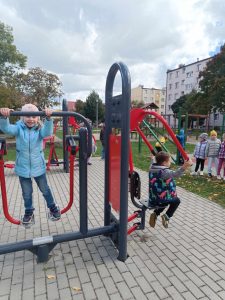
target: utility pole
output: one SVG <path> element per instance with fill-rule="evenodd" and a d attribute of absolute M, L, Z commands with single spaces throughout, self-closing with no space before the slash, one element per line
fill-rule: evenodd
<path fill-rule="evenodd" d="M 96 127 L 98 130 L 98 99 L 96 99 Z"/>

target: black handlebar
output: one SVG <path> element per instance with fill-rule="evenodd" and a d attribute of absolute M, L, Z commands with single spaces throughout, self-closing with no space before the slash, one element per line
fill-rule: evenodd
<path fill-rule="evenodd" d="M 84 123 L 86 126 L 88 133 L 88 141 L 87 154 L 88 158 L 91 154 L 92 152 L 92 131 L 91 126 L 87 119 L 82 115 L 81 114 L 74 112 L 63 111 L 59 112 L 52 112 L 51 116 L 54 117 L 67 117 L 72 116 L 77 118 L 84 122 Z M 45 112 L 43 111 L 39 111 L 33 112 L 35 111 L 30 112 L 20 111 L 11 111 L 10 114 L 10 116 L 46 116 Z M 0 112 L 0 116 L 2 116 L 1 114 Z"/>

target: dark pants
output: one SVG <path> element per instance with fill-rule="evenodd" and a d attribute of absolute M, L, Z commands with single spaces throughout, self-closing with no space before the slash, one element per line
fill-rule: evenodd
<path fill-rule="evenodd" d="M 204 170 L 204 166 L 205 160 L 206 159 L 196 158 L 196 163 L 195 172 L 197 172 L 199 168 L 200 165 L 200 170 L 203 171 Z"/>
<path fill-rule="evenodd" d="M 160 146 L 155 146 L 156 149 L 158 153 L 162 151 L 162 147 Z"/>
<path fill-rule="evenodd" d="M 180 199 L 178 197 L 174 197 L 169 200 L 167 200 L 158 206 L 163 206 L 162 208 L 158 208 L 153 211 L 155 212 L 157 216 L 159 216 L 161 212 L 165 209 L 165 207 L 169 205 L 169 207 L 167 211 L 166 210 L 166 215 L 170 218 L 171 218 L 178 207 L 180 203 Z"/>

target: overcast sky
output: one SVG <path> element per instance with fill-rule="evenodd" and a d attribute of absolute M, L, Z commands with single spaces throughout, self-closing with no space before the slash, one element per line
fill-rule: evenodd
<path fill-rule="evenodd" d="M 80 99 L 84 101 L 92 90 L 98 92 L 103 101 L 106 77 L 110 66 L 117 61 L 123 61 L 130 70 L 132 88 L 140 84 L 150 88 L 162 88 L 166 83 L 166 70 L 175 68 L 181 63 L 186 64 L 212 56 L 225 41 L 225 0 L 220 0 L 0 0 L 0 20 L 6 24 L 12 26 L 16 45 L 19 50 L 28 57 L 28 67 L 40 67 L 46 70 L 58 74 L 63 84 L 64 97 L 70 100 Z"/>

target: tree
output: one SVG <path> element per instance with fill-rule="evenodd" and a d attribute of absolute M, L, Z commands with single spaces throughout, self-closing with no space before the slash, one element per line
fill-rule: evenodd
<path fill-rule="evenodd" d="M 29 102 L 33 103 L 42 109 L 46 107 L 51 107 L 59 104 L 58 98 L 63 94 L 61 90 L 62 83 L 60 81 L 57 75 L 48 72 L 38 67 L 34 68 L 31 68 L 27 74 L 23 73 L 17 74 L 16 79 L 16 87 L 20 92 L 22 96 L 21 102 Z"/>
<path fill-rule="evenodd" d="M 182 109 L 184 105 L 186 100 L 187 100 L 187 96 L 185 95 L 182 96 L 175 101 L 171 106 L 171 108 L 174 114 L 177 114 L 178 113 L 180 109 Z"/>
<path fill-rule="evenodd" d="M 85 117 L 89 118 L 92 122 L 95 122 L 96 120 L 96 116 L 97 108 L 98 106 L 98 119 L 99 121 L 103 121 L 104 119 L 104 112 L 105 110 L 102 101 L 97 93 L 93 90 L 89 95 L 86 100 L 86 103 L 84 107 L 84 113 Z"/>
<path fill-rule="evenodd" d="M 13 45 L 14 40 L 11 27 L 4 24 L 4 23 L 0 22 L 0 92 L 1 106 L 16 108 L 17 106 L 17 101 L 19 93 L 12 84 L 14 80 L 14 76 L 19 69 L 26 67 L 26 60 L 27 60 L 26 56 L 19 52 L 14 44 Z"/>
<path fill-rule="evenodd" d="M 134 108 L 139 108 L 143 107 L 145 103 L 142 101 L 136 100 L 132 100 L 131 103 L 131 107 Z"/>
<path fill-rule="evenodd" d="M 76 112 L 81 114 L 84 115 L 84 112 L 85 102 L 81 101 L 83 100 L 78 99 L 76 102 Z"/>
<path fill-rule="evenodd" d="M 3 107 L 9 107 L 15 109 L 22 106 L 19 100 L 21 97 L 20 93 L 15 89 L 13 88 L 8 88 L 8 87 L 4 85 L 0 85 L 0 106 Z"/>
<path fill-rule="evenodd" d="M 15 45 L 13 44 L 14 40 L 14 38 L 12 32 L 12 27 L 8 26 L 1 22 L 0 23 L 0 83 L 1 85 L 6 83 L 7 79 L 9 80 L 10 78 L 14 73 L 16 69 L 20 68 L 24 68 L 26 65 L 26 60 L 27 60 L 26 56 L 19 52 Z"/>
<path fill-rule="evenodd" d="M 219 53 L 212 58 L 207 64 L 206 69 L 199 73 L 199 78 L 201 79 L 199 83 L 202 95 L 210 107 L 211 112 L 217 110 L 221 112 L 225 112 L 225 45 L 223 45 Z"/>

